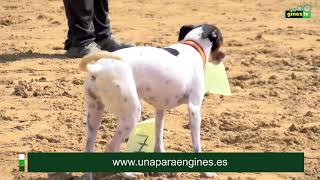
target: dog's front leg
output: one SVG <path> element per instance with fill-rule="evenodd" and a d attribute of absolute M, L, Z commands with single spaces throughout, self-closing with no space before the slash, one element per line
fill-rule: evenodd
<path fill-rule="evenodd" d="M 189 123 L 191 132 L 191 136 L 193 145 L 194 152 L 201 152 L 200 134 L 201 119 L 201 115 L 200 108 L 201 110 L 201 105 L 197 105 L 192 103 L 193 102 L 189 102 L 188 106 L 189 120 L 190 121 Z"/>
<path fill-rule="evenodd" d="M 203 98 L 202 94 L 198 92 L 199 93 L 191 93 L 189 100 L 188 106 L 189 120 L 191 122 L 189 122 L 191 133 L 192 140 L 194 152 L 201 152 L 201 140 L 200 136 L 201 128 L 201 106 L 203 99 Z M 217 175 L 216 173 L 212 172 L 203 172 L 202 171 L 201 176 L 208 177 L 216 177 Z"/>
<path fill-rule="evenodd" d="M 155 115 L 156 113 L 155 119 L 156 123 L 155 138 L 155 144 L 154 151 L 157 152 L 163 152 L 165 151 L 164 147 L 163 138 L 163 131 L 164 125 L 163 127 L 164 121 L 164 110 L 158 110 L 157 108 Z"/>

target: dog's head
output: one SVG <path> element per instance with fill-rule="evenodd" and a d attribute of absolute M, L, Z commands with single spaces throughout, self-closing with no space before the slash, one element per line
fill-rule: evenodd
<path fill-rule="evenodd" d="M 220 63 L 225 56 L 225 54 L 221 51 L 219 49 L 221 46 L 223 42 L 223 38 L 222 34 L 218 28 L 216 26 L 207 24 L 202 24 L 197 26 L 191 25 L 186 25 L 182 26 L 180 30 L 179 35 L 178 41 L 187 40 L 189 39 L 197 42 L 201 41 L 205 43 L 202 44 L 207 44 L 212 47 L 210 49 L 209 61 L 211 61 L 215 63 Z"/>

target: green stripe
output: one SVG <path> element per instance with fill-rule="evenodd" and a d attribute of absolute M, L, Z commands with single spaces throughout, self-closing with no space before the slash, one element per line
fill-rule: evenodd
<path fill-rule="evenodd" d="M 271 153 L 266 153 L 28 153 L 28 172 L 304 172 L 304 153 Z M 226 166 L 216 163 L 212 166 L 193 166 L 191 169 L 190 166 L 181 166 L 170 164 L 166 166 L 140 166 L 136 165 L 132 166 L 114 166 L 114 160 L 147 160 L 153 161 L 177 160 L 184 161 L 182 160 L 193 162 L 193 160 L 211 160 L 215 162 L 220 161 L 227 160 L 227 164 Z"/>
<path fill-rule="evenodd" d="M 25 164 L 25 160 L 19 160 L 19 166 L 24 166 Z"/>

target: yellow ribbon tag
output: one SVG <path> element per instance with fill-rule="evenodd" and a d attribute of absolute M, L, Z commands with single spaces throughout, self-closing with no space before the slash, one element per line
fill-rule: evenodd
<path fill-rule="evenodd" d="M 155 119 L 153 118 L 145 121 L 139 122 L 136 126 L 132 131 L 129 137 L 129 140 L 128 140 L 126 152 L 154 152 L 155 138 Z"/>
<path fill-rule="evenodd" d="M 220 64 L 216 65 L 208 62 L 205 66 L 205 88 L 206 92 L 224 95 L 231 95 L 231 92 L 229 84 L 227 75 L 226 73 L 224 64 L 221 62 Z"/>

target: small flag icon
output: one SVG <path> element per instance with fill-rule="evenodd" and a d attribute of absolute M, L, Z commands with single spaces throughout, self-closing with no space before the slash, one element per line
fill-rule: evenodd
<path fill-rule="evenodd" d="M 25 154 L 19 154 L 19 171 L 24 172 L 25 170 Z"/>

